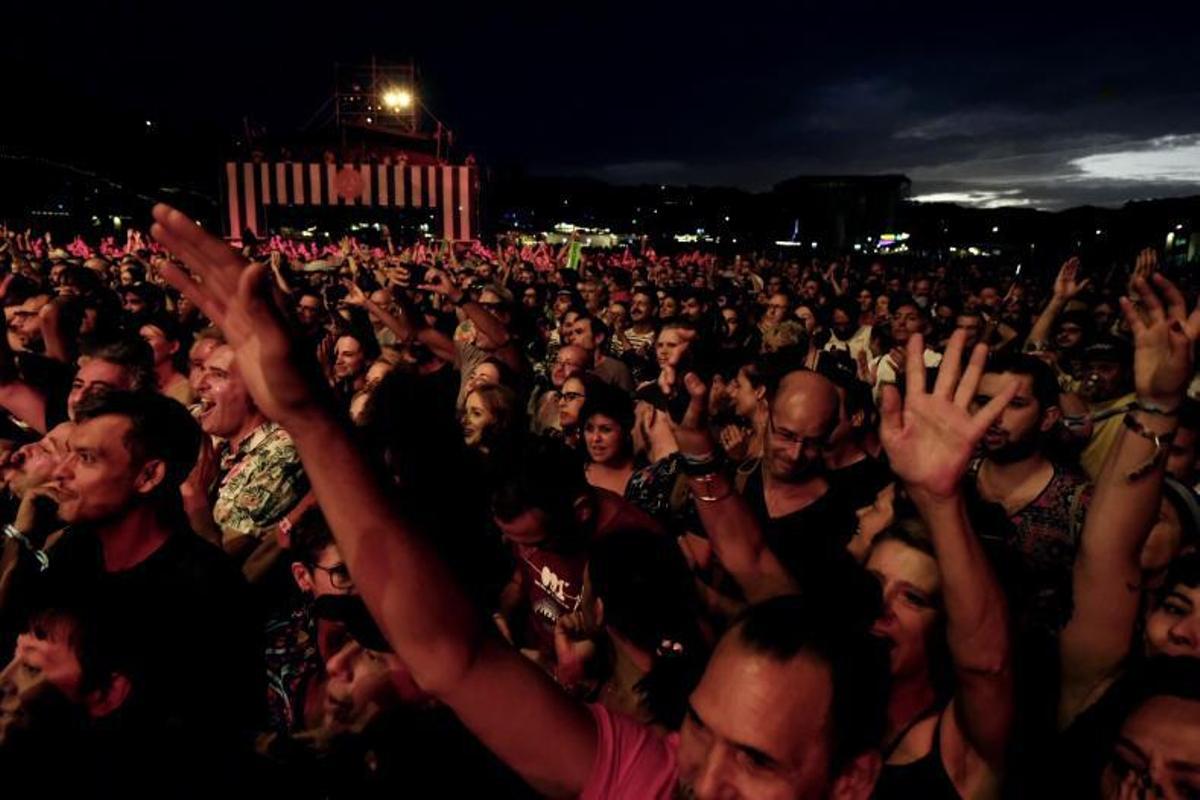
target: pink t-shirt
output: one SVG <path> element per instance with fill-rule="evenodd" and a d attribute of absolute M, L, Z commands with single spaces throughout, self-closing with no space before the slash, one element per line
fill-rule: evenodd
<path fill-rule="evenodd" d="M 678 778 L 677 752 L 680 735 L 673 733 L 664 738 L 650 728 L 622 715 L 614 713 L 599 704 L 589 706 L 595 720 L 599 736 L 596 758 L 588 781 L 579 800 L 607 800 L 634 798 L 649 800 L 669 800 L 673 797 Z"/>

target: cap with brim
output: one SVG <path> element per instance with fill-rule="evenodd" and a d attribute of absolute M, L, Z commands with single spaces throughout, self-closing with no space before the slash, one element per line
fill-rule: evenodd
<path fill-rule="evenodd" d="M 1096 363 L 1124 363 L 1130 360 L 1131 353 L 1128 345 L 1118 340 L 1109 340 L 1111 341 L 1098 342 L 1088 346 L 1084 352 L 1084 361 Z"/>
<path fill-rule="evenodd" d="M 1182 531 L 1182 538 L 1184 546 L 1196 543 L 1200 536 L 1200 497 L 1190 488 L 1174 478 L 1168 477 L 1164 480 L 1163 495 L 1174 507 L 1177 513 Z"/>
<path fill-rule="evenodd" d="M 317 618 L 340 622 L 344 624 L 352 637 L 364 648 L 379 652 L 391 652 L 392 649 L 367 609 L 361 597 L 357 595 L 325 595 L 315 599 L 314 612 Z"/>

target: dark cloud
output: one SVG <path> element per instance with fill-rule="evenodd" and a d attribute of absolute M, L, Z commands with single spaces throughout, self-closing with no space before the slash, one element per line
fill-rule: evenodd
<path fill-rule="evenodd" d="M 736 3 L 709 7 L 678 3 L 607 3 L 578 8 L 546 2 L 472 8 L 464 4 L 235 4 L 218 0 L 199 5 L 94 4 L 41 20 L 33 3 L 14 9 L 10 29 L 40 34 L 11 36 L 5 71 L 26 78 L 25 96 L 57 92 L 86 97 L 105 115 L 151 118 L 216 139 L 249 117 L 277 132 L 303 124 L 325 97 L 334 61 L 414 58 L 423 72 L 422 92 L 427 102 L 487 164 L 522 164 L 537 173 L 583 173 L 609 181 L 725 184 L 761 190 L 794 174 L 902 172 L 912 177 L 914 195 L 959 195 L 968 201 L 1061 206 L 1084 202 L 1118 203 L 1132 197 L 1200 191 L 1192 161 L 1200 128 L 1200 73 L 1193 58 L 1200 40 L 1200 17 L 1194 3 L 1108 12 L 1093 4 L 1057 3 L 910 7 L 879 3 Z"/>

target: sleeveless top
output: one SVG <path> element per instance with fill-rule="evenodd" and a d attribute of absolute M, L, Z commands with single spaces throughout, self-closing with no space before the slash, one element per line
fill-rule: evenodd
<path fill-rule="evenodd" d="M 925 800 L 937 800 L 942 797 L 948 800 L 959 800 L 960 796 L 944 767 L 940 750 L 940 736 L 943 708 L 939 714 L 930 751 L 924 756 L 908 764 L 884 764 L 877 782 L 873 796 L 876 800 L 908 800 L 918 798 Z M 928 717 L 923 716 L 917 718 L 898 736 L 893 744 L 884 753 L 885 760 L 913 727 Z"/>

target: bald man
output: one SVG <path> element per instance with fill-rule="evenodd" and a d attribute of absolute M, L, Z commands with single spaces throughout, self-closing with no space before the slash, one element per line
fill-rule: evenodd
<path fill-rule="evenodd" d="M 588 371 L 593 363 L 591 354 L 583 348 L 569 343 L 560 348 L 549 370 L 551 386 L 540 394 L 535 393 L 531 400 L 529 409 L 532 420 L 532 429 L 534 433 L 540 435 L 549 431 L 559 429 L 558 394 L 567 378 L 578 376 Z"/>
<path fill-rule="evenodd" d="M 744 484 L 743 493 L 762 524 L 768 544 L 780 560 L 804 586 L 812 576 L 820 576 L 832 561 L 842 562 L 846 557 L 845 546 L 855 532 L 856 520 L 852 503 L 844 488 L 831 484 L 822 455 L 829 436 L 836 426 L 839 414 L 839 398 L 834 383 L 815 372 L 804 370 L 789 373 L 782 378 L 770 399 L 764 455 L 759 468 L 750 473 Z"/>

